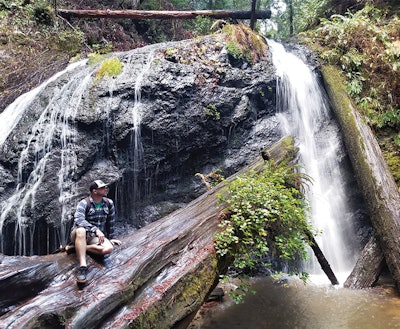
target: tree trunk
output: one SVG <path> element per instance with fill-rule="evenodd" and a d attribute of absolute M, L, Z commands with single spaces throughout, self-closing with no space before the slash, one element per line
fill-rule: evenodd
<path fill-rule="evenodd" d="M 289 0 L 288 4 L 289 8 L 289 36 L 292 37 L 293 37 L 294 33 L 294 18 L 293 1 L 291 0 Z"/>
<path fill-rule="evenodd" d="M 123 245 L 117 248 L 109 257 L 101 260 L 88 257 L 89 269 L 87 285 L 79 290 L 75 282 L 74 272 L 76 265 L 76 256 L 61 254 L 30 257 L 14 257 L 6 256 L 1 259 L 0 286 L 1 303 L 0 307 L 2 328 L 14 329 L 27 328 L 108 328 L 147 328 L 168 329 L 181 323 L 199 309 L 202 303 L 217 283 L 219 275 L 229 264 L 218 264 L 213 242 L 221 216 L 224 212 L 224 205 L 218 205 L 218 193 L 223 192 L 224 183 L 220 183 L 185 207 L 122 238 Z M 289 156 L 293 157 L 295 150 L 292 143 L 285 138 L 269 150 L 269 155 L 278 162 Z M 261 157 L 239 173 L 251 170 L 260 170 L 264 165 Z M 235 179 L 237 175 L 233 175 L 227 181 Z"/>
<path fill-rule="evenodd" d="M 191 11 L 154 11 L 132 10 L 78 10 L 58 9 L 57 13 L 61 16 L 67 18 L 71 17 L 88 18 L 102 18 L 123 19 L 127 18 L 140 20 L 141 19 L 193 19 L 199 16 L 205 16 L 217 19 L 225 18 L 242 19 L 249 19 L 253 16 L 251 11 L 214 10 L 216 11 L 209 10 Z M 271 17 L 271 13 L 268 9 L 264 11 L 254 11 L 254 19 L 267 19 Z"/>
<path fill-rule="evenodd" d="M 254 30 L 256 18 L 255 15 L 256 8 L 256 4 L 257 0 L 252 0 L 251 7 L 251 16 L 250 27 L 253 31 Z"/>
<path fill-rule="evenodd" d="M 353 270 L 345 282 L 343 287 L 350 288 L 359 289 L 372 287 L 378 280 L 382 270 L 385 264 L 385 260 L 382 251 L 381 247 L 380 247 L 377 239 L 374 235 L 366 245 L 361 253 L 357 262 Z"/>
<path fill-rule="evenodd" d="M 392 176 L 375 137 L 372 131 L 364 122 L 360 115 L 353 106 L 351 101 L 348 97 L 343 80 L 338 72 L 332 67 L 323 67 L 323 74 L 332 105 L 344 136 L 344 140 L 359 184 L 368 208 L 373 226 L 387 265 L 399 291 L 400 289 L 400 195 L 396 184 Z"/>

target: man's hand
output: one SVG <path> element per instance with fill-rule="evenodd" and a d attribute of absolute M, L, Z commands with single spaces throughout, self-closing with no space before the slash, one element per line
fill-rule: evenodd
<path fill-rule="evenodd" d="M 122 243 L 122 241 L 115 239 L 111 239 L 110 242 L 114 245 L 118 245 L 119 247 Z"/>
<path fill-rule="evenodd" d="M 98 244 L 101 245 L 104 243 L 105 236 L 100 230 L 96 230 L 96 235 L 98 238 Z"/>

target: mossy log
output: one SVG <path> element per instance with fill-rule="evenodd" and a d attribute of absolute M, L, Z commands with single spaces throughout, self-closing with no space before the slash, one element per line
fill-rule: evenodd
<path fill-rule="evenodd" d="M 357 180 L 367 204 L 373 226 L 387 265 L 396 284 L 398 291 L 400 291 L 400 199 L 398 189 L 374 135 L 369 127 L 365 124 L 348 96 L 343 79 L 335 68 L 331 66 L 325 66 L 322 71 L 328 93 L 335 113 L 341 127 L 346 147 L 355 172 Z"/>
<path fill-rule="evenodd" d="M 213 244 L 214 235 L 218 232 L 219 219 L 224 207 L 218 204 L 217 193 L 221 192 L 226 183 L 222 182 L 183 208 L 122 238 L 123 245 L 102 261 L 88 257 L 89 264 L 88 283 L 83 289 L 76 286 L 74 273 L 76 265 L 75 255 L 58 254 L 44 256 L 22 257 L 2 256 L 0 267 L 0 322 L 2 328 L 125 328 L 176 328 L 197 311 L 209 293 L 217 283 L 220 271 L 225 269 L 229 263 L 218 263 Z M 281 141 L 268 150 L 271 157 L 277 161 L 281 161 L 288 156 L 293 157 L 295 153 L 292 139 L 288 138 Z M 264 162 L 261 156 L 239 173 L 252 169 L 257 171 L 263 167 Z M 227 180 L 235 179 L 236 174 Z"/>

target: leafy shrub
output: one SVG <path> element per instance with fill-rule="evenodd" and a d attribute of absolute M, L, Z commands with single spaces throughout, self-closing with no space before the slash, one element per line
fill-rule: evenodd
<path fill-rule="evenodd" d="M 86 56 L 88 56 L 88 63 L 89 65 L 93 65 L 102 62 L 104 58 L 104 56 L 96 52 L 92 52 L 94 53 L 90 53 Z"/>
<path fill-rule="evenodd" d="M 210 18 L 203 16 L 197 16 L 195 20 L 194 21 L 194 31 L 196 35 L 206 35 L 210 33 L 210 28 L 212 24 L 212 22 Z"/>
<path fill-rule="evenodd" d="M 63 30 L 58 33 L 57 37 L 55 37 L 55 43 L 60 51 L 67 53 L 68 55 L 73 56 L 79 52 L 84 41 L 85 37 L 83 33 L 79 30 Z"/>
<path fill-rule="evenodd" d="M 357 12 L 344 15 L 334 15 L 329 19 L 322 19 L 320 27 L 309 33 L 318 44 L 327 50 L 321 52 L 321 57 L 331 64 L 339 65 L 348 80 L 347 90 L 357 103 L 370 124 L 378 128 L 392 127 L 395 121 L 382 119 L 382 113 L 387 111 L 393 113 L 398 111 L 400 104 L 400 77 L 397 70 L 400 66 L 400 26 L 398 17 L 387 18 L 384 12 L 372 6 L 368 6 Z M 400 128 L 400 123 L 396 128 Z"/>
<path fill-rule="evenodd" d="M 221 202 L 225 202 L 230 215 L 223 219 L 220 224 L 222 230 L 215 236 L 215 243 L 217 254 L 222 257 L 229 256 L 234 258 L 233 266 L 239 269 L 252 268 L 259 264 L 261 258 L 267 254 L 288 262 L 295 260 L 307 258 L 305 232 L 313 232 L 308 220 L 308 206 L 299 188 L 304 183 L 307 177 L 294 170 L 293 166 L 289 166 L 284 163 L 276 166 L 269 162 L 261 173 L 251 171 L 246 175 L 240 176 L 228 185 L 226 193 L 220 196 Z M 290 265 L 290 274 L 298 274 L 304 281 L 308 275 L 300 271 L 299 267 L 296 263 Z"/>
<path fill-rule="evenodd" d="M 45 6 L 36 6 L 34 9 L 33 14 L 34 18 L 37 22 L 41 24 L 50 26 L 54 23 L 52 10 L 51 7 Z"/>

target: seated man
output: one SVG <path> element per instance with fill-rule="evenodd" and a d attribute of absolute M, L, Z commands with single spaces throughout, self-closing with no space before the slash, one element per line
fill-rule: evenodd
<path fill-rule="evenodd" d="M 74 246 L 77 256 L 79 264 L 76 279 L 78 283 L 83 284 L 87 282 L 86 276 L 87 271 L 86 252 L 96 255 L 103 255 L 110 254 L 114 249 L 113 244 L 117 245 L 121 245 L 121 241 L 113 238 L 115 218 L 115 208 L 112 200 L 106 197 L 108 191 L 107 184 L 100 180 L 96 180 L 89 185 L 90 196 L 80 201 L 77 206 L 74 217 L 74 224 L 71 233 L 71 241 Z M 68 252 L 68 245 L 66 251 Z"/>

